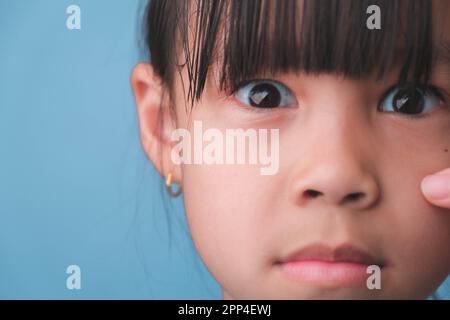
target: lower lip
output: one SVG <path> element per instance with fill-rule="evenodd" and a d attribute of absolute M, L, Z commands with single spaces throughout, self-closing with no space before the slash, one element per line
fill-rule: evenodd
<path fill-rule="evenodd" d="M 367 272 L 368 265 L 364 264 L 349 262 L 337 262 L 315 261 L 294 261 L 280 264 L 281 272 L 293 280 L 324 286 L 341 286 L 346 285 L 359 284 L 365 281 L 369 275 Z"/>

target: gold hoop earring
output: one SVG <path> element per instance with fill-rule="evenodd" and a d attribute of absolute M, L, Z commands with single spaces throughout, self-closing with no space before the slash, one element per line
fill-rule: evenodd
<path fill-rule="evenodd" d="M 171 197 L 177 197 L 182 193 L 182 189 L 179 185 L 178 187 L 179 188 L 175 191 L 172 190 L 172 173 L 168 173 L 167 178 L 166 176 L 165 186 L 166 184 L 166 189 L 168 193 Z"/>

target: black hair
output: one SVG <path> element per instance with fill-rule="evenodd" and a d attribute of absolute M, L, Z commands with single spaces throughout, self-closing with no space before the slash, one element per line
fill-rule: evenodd
<path fill-rule="evenodd" d="M 400 62 L 399 84 L 408 81 L 419 83 L 427 81 L 431 73 L 433 48 L 432 31 L 432 8 L 430 0 L 232 0 L 150 0 L 147 8 L 146 23 L 146 43 L 149 50 L 153 67 L 167 88 L 171 90 L 176 68 L 186 66 L 189 77 L 188 99 L 192 104 L 201 98 L 211 65 L 217 64 L 220 75 L 220 88 L 229 91 L 235 90 L 240 82 L 262 74 L 275 74 L 281 72 L 332 73 L 354 78 L 363 78 L 375 71 L 379 80 L 394 67 L 395 60 Z M 377 5 L 381 10 L 381 30 L 371 30 L 365 26 L 368 16 L 366 10 L 370 5 Z M 182 52 L 186 61 L 180 63 L 179 57 Z"/>

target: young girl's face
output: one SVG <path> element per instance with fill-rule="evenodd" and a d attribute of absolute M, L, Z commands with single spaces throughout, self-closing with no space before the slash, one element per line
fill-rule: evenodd
<path fill-rule="evenodd" d="M 282 73 L 250 81 L 229 97 L 219 89 L 217 73 L 212 66 L 201 100 L 193 107 L 190 117 L 186 115 L 183 80 L 189 77 L 185 68 L 175 82 L 175 101 L 178 128 L 186 128 L 195 137 L 193 121 L 201 121 L 204 133 L 209 127 L 217 129 L 225 135 L 226 129 L 279 129 L 279 160 L 277 173 L 270 175 L 261 175 L 261 164 L 182 164 L 177 179 L 182 185 L 188 222 L 194 243 L 204 263 L 222 286 L 225 298 L 244 299 L 276 298 L 295 299 L 322 298 L 425 298 L 449 275 L 450 211 L 428 204 L 420 192 L 420 183 L 425 176 L 450 166 L 450 68 L 448 59 L 439 59 L 430 83 L 439 90 L 422 88 L 409 90 L 410 96 L 398 94 L 404 89 L 396 87 L 398 70 L 393 70 L 385 80 L 378 82 L 372 77 L 357 80 L 329 74 Z M 366 280 L 374 272 L 366 273 L 369 264 L 380 267 L 380 288 L 369 289 Z M 409 110 L 416 109 L 415 116 L 394 110 L 409 96 Z M 261 96 L 276 107 L 265 109 L 254 106 Z M 441 24 L 438 30 L 445 30 L 443 40 L 450 42 L 448 22 L 445 27 Z"/>

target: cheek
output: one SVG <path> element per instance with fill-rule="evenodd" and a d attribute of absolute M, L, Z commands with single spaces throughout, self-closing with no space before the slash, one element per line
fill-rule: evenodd
<path fill-rule="evenodd" d="M 382 218 L 377 226 L 377 233 L 381 235 L 382 246 L 389 250 L 389 255 L 397 271 L 396 276 L 387 281 L 402 282 L 396 286 L 404 288 L 405 292 L 421 292 L 430 293 L 443 281 L 450 271 L 450 256 L 448 246 L 450 242 L 450 209 L 436 207 L 427 202 L 421 192 L 420 183 L 426 175 L 439 171 L 450 166 L 450 155 L 444 151 L 445 147 L 439 148 L 439 142 L 431 146 L 419 146 L 411 144 L 398 147 L 396 153 L 398 157 L 383 160 L 379 164 L 383 169 L 383 201 L 380 210 Z M 415 148 L 416 153 L 408 155 L 407 149 Z"/>
<path fill-rule="evenodd" d="M 442 243 L 450 243 L 450 209 L 440 208 L 429 203 L 422 194 L 420 186 L 424 177 L 444 169 L 450 167 L 450 154 L 444 150 L 450 145 L 442 137 L 431 144 L 427 139 L 423 141 L 403 139 L 403 144 L 389 145 L 392 150 L 388 153 L 397 155 L 389 159 L 383 159 L 381 163 L 383 169 L 384 189 L 383 187 L 385 211 L 393 216 L 385 218 L 392 224 L 394 230 L 397 238 L 404 240 L 401 245 L 412 249 L 403 251 L 413 252 L 415 248 L 432 249 L 430 254 L 443 247 Z M 449 260 L 449 255 L 445 254 L 440 258 Z"/>
<path fill-rule="evenodd" d="M 242 165 L 186 166 L 183 170 L 183 184 L 186 215 L 193 241 L 202 259 L 214 275 L 219 278 L 228 277 L 234 273 L 244 274 L 249 273 L 259 261 L 258 257 L 261 253 L 261 249 L 258 245 L 269 229 L 263 225 L 265 212 L 270 212 L 267 194 L 270 183 L 264 183 L 268 177 L 259 176 L 259 167 Z M 239 264 L 230 264 L 230 261 L 239 261 Z"/>
<path fill-rule="evenodd" d="M 439 269 L 445 266 L 445 270 L 450 271 L 450 257 L 448 247 L 450 240 L 450 209 L 438 208 L 428 204 L 424 201 L 410 199 L 409 204 L 402 202 L 406 204 L 402 209 L 398 208 L 394 218 L 390 221 L 394 226 L 390 229 L 396 231 L 392 234 L 395 238 L 397 254 L 401 257 L 404 264 L 410 263 L 412 265 L 416 263 L 426 265 L 431 268 L 433 264 Z"/>
<path fill-rule="evenodd" d="M 435 208 L 430 205 L 417 201 L 413 201 L 396 217 L 399 223 L 394 227 L 395 231 L 392 254 L 396 257 L 395 263 L 397 267 L 398 279 L 403 279 L 404 287 L 410 288 L 409 292 L 418 292 L 422 290 L 425 292 L 430 293 L 447 277 L 450 271 L 450 258 L 448 246 L 450 242 L 450 209 Z"/>

